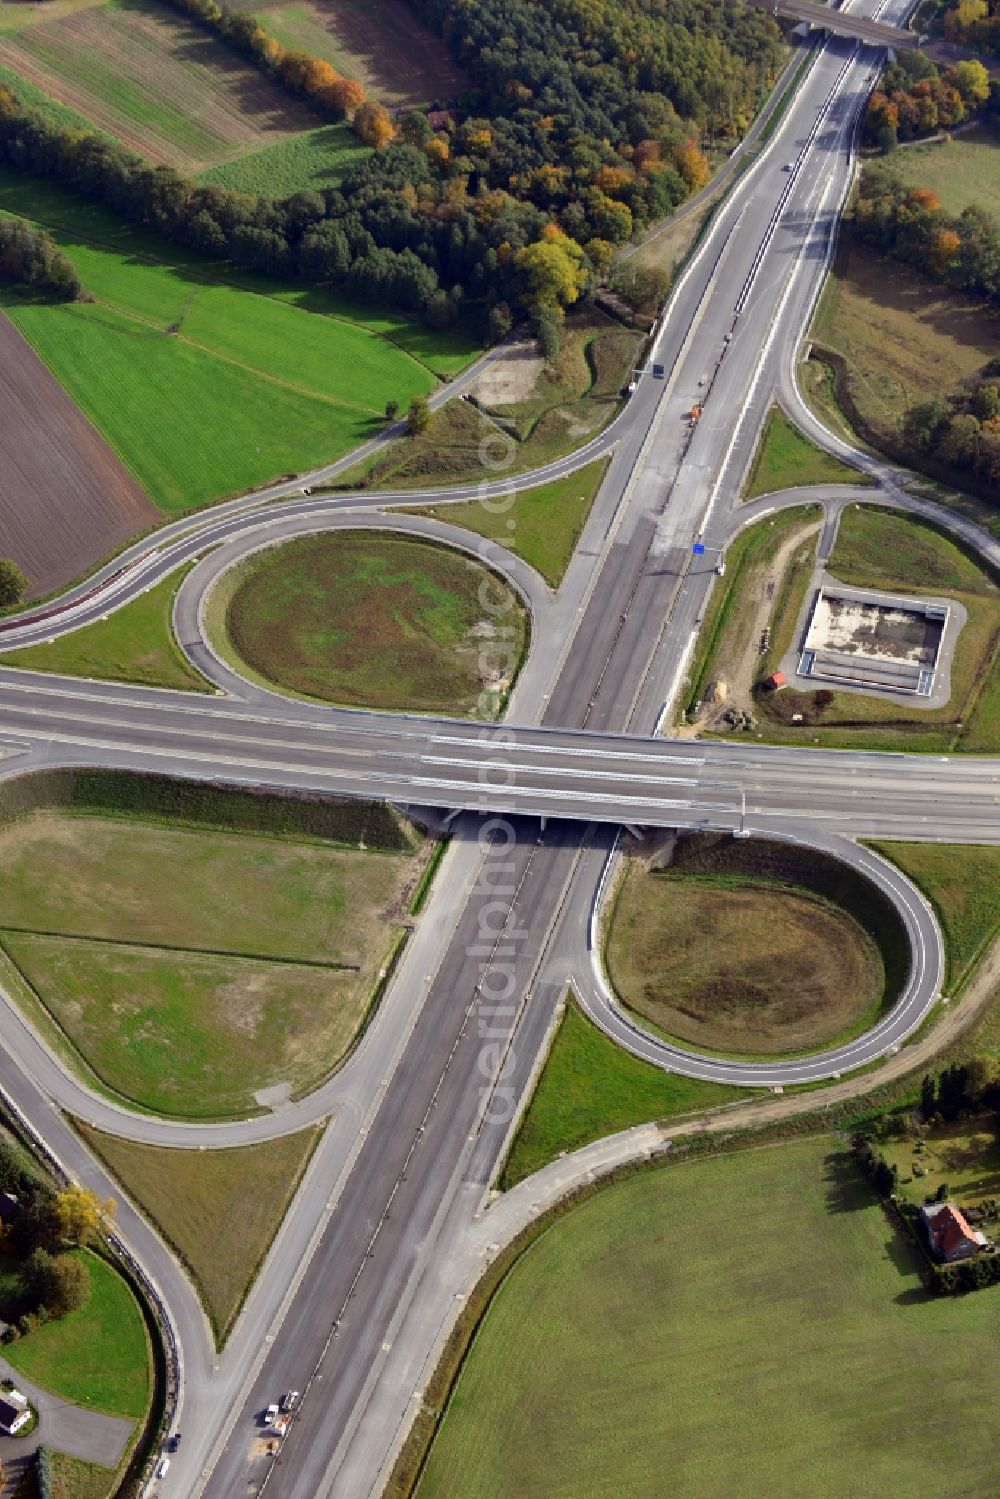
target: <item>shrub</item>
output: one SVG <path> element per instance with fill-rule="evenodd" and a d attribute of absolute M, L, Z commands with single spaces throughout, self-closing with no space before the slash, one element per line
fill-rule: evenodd
<path fill-rule="evenodd" d="M 37 1451 L 36 1464 L 36 1479 L 38 1495 L 38 1499 L 54 1499 L 54 1477 L 52 1469 L 50 1450 L 46 1445 L 40 1445 Z"/>
<path fill-rule="evenodd" d="M 0 607 L 6 608 L 17 604 L 22 600 L 28 580 L 16 562 L 9 558 L 0 558 Z"/>

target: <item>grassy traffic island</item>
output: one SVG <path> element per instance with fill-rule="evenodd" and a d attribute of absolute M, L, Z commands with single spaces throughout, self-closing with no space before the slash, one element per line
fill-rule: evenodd
<path fill-rule="evenodd" d="M 365 1022 L 403 943 L 434 845 L 382 804 L 272 796 L 118 773 L 66 773 L 30 777 L 5 787 L 0 805 L 0 886 L 3 890 L 0 973 L 5 987 L 48 1042 L 90 1085 L 156 1113 L 197 1118 L 240 1116 L 316 1087 L 344 1058 Z"/>
<path fill-rule="evenodd" d="M 271 1243 L 287 1211 L 322 1134 L 322 1124 L 252 1146 L 218 1149 L 189 1150 L 145 1145 L 104 1133 L 75 1120 L 77 1131 L 174 1249 L 194 1280 L 219 1347 L 224 1344 Z M 219 1253 L 219 1224 L 226 1224 L 226 1253 Z"/>
<path fill-rule="evenodd" d="M 674 1121 L 739 1102 L 752 1095 L 749 1090 L 687 1078 L 644 1061 L 618 1046 L 571 1001 L 566 1006 L 543 1069 L 497 1182 L 504 1191 L 567 1151 L 576 1150 L 604 1136 L 644 1123 Z"/>
<path fill-rule="evenodd" d="M 915 1251 L 892 1228 L 843 1140 L 823 1135 L 766 1149 L 670 1162 L 596 1191 L 579 1205 L 546 1222 L 506 1276 L 483 1316 L 453 1389 L 433 1383 L 425 1398 L 428 1417 L 447 1406 L 415 1492 L 423 1499 L 479 1499 L 562 1493 L 578 1499 L 652 1499 L 669 1489 L 694 1499 L 737 1493 L 823 1494 L 828 1499 L 872 1499 L 887 1494 L 991 1493 L 995 1485 L 995 1445 L 1000 1423 L 993 1387 L 1000 1372 L 1000 1291 L 995 1286 L 966 1297 L 932 1298 L 922 1290 Z M 389 1492 L 397 1499 L 415 1491 L 402 1468 Z"/>
<path fill-rule="evenodd" d="M 850 467 L 819 448 L 797 428 L 777 405 L 769 413 L 744 487 L 744 498 L 749 499 L 796 486 L 833 483 L 869 486 L 874 482 L 870 477 Z"/>
<path fill-rule="evenodd" d="M 328 533 L 303 537 L 253 555 L 221 578 L 209 598 L 208 621 L 215 645 L 244 674 L 296 695 L 352 706 L 482 717 L 497 717 L 519 667 L 528 640 L 529 620 L 523 601 L 499 575 L 453 548 L 390 534 L 367 531 Z"/>
<path fill-rule="evenodd" d="M 760 839 L 740 843 L 720 834 L 697 834 L 665 842 L 649 859 L 630 861 L 615 893 L 606 938 L 606 967 L 620 1001 L 647 1025 L 696 1050 L 755 1056 L 781 1055 L 820 1048 L 866 1030 L 894 1002 L 907 969 L 906 936 L 890 902 L 853 870 L 816 850 Z"/>
<path fill-rule="evenodd" d="M 553 588 L 559 587 L 606 473 L 610 459 L 602 458 L 560 479 L 487 501 L 445 502 L 435 506 L 415 507 L 414 511 L 466 529 L 497 542 L 520 556 L 538 571 Z"/>
<path fill-rule="evenodd" d="M 172 618 L 174 599 L 190 567 L 171 575 L 104 618 L 51 641 L 0 652 L 0 666 L 184 690 L 212 691 L 210 684 L 189 664 L 174 636 Z"/>

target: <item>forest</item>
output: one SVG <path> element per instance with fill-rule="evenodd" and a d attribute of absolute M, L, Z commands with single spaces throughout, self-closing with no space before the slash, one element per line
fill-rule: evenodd
<path fill-rule="evenodd" d="M 920 50 L 903 53 L 886 67 L 878 89 L 871 94 L 865 121 L 865 141 L 889 152 L 901 141 L 909 141 L 939 130 L 950 130 L 966 121 L 969 117 L 998 103 L 997 97 L 992 96 L 989 75 L 982 63 L 972 60 L 961 61 L 942 72 L 934 62 Z"/>
<path fill-rule="evenodd" d="M 710 168 L 702 147 L 709 139 L 735 141 L 744 131 L 783 63 L 780 34 L 770 15 L 726 0 L 560 0 L 543 6 L 531 0 L 499 0 L 487 10 L 460 0 L 410 0 L 428 25 L 440 32 L 475 83 L 472 93 L 440 112 L 403 114 L 387 130 L 379 106 L 347 97 L 337 81 L 309 73 L 309 58 L 272 50 L 239 12 L 220 12 L 213 0 L 174 0 L 272 70 L 288 87 L 311 94 L 326 112 L 350 117 L 376 148 L 333 189 L 299 192 L 287 200 L 254 199 L 153 166 L 108 138 L 60 128 L 0 88 L 0 157 L 26 171 L 56 178 L 156 232 L 256 271 L 335 287 L 360 300 L 401 307 L 442 328 L 461 319 L 487 339 L 500 338 L 523 312 L 557 315 L 609 273 L 615 247 L 651 221 L 664 217 L 707 180 Z"/>
<path fill-rule="evenodd" d="M 991 56 L 1000 56 L 1000 0 L 957 0 L 949 5 L 946 1 L 938 10 L 936 27 L 949 42 L 967 47 Z"/>

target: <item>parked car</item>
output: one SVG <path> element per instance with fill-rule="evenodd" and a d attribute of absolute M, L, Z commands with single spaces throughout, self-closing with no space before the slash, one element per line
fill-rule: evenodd
<path fill-rule="evenodd" d="M 286 1412 L 293 1411 L 299 1400 L 299 1392 L 296 1390 L 290 1390 L 285 1395 L 281 1403 L 282 1410 Z"/>
<path fill-rule="evenodd" d="M 170 1465 L 170 1459 L 164 1456 L 160 1461 L 155 1471 L 155 1475 L 156 1479 L 161 1479 L 165 1477 Z"/>
<path fill-rule="evenodd" d="M 167 1450 L 173 1453 L 178 1450 L 181 1442 L 181 1432 L 176 1432 L 171 1437 L 167 1445 Z"/>

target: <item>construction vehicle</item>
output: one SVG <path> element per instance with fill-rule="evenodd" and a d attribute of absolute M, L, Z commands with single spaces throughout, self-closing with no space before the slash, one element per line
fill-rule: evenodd
<path fill-rule="evenodd" d="M 689 423 L 692 428 L 697 425 L 701 417 L 703 408 L 700 403 L 696 403 L 692 407 L 689 413 Z"/>

